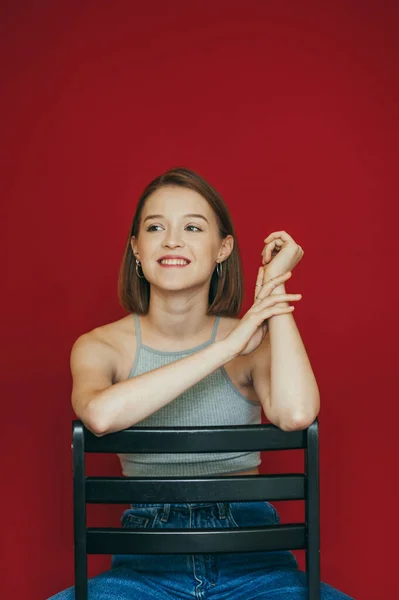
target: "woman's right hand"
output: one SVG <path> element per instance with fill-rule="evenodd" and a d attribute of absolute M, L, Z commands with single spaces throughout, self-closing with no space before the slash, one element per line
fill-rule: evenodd
<path fill-rule="evenodd" d="M 249 354 L 255 350 L 261 343 L 268 330 L 267 319 L 272 316 L 292 313 L 295 307 L 291 306 L 276 306 L 282 302 L 297 301 L 302 298 L 301 294 L 280 294 L 270 295 L 276 287 L 291 278 L 292 272 L 290 271 L 274 278 L 270 281 L 261 285 L 257 283 L 256 289 L 260 286 L 260 291 L 256 293 L 254 303 L 250 309 L 244 315 L 237 326 L 222 341 L 227 343 L 234 356 Z M 256 297 L 261 294 L 262 298 Z"/>

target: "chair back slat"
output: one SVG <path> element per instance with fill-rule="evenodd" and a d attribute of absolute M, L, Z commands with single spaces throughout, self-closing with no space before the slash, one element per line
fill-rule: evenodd
<path fill-rule="evenodd" d="M 89 553 L 98 554 L 132 554 L 136 553 L 151 554 L 167 554 L 243 552 L 275 550 L 300 549 L 305 548 L 306 530 L 304 524 L 291 524 L 287 525 L 243 528 L 238 531 L 234 529 L 210 530 L 201 529 L 191 530 L 183 529 L 171 531 L 167 530 L 131 530 L 118 530 L 111 528 L 89 528 L 87 535 L 87 547 Z"/>
<path fill-rule="evenodd" d="M 85 432 L 85 452 L 108 453 L 167 453 L 226 452 L 268 450 L 299 449 L 306 447 L 307 441 L 306 430 L 293 431 L 289 432 L 281 430 L 271 425 L 257 425 L 253 426 L 237 425 L 238 426 L 188 427 L 167 427 L 163 428 L 135 427 L 100 437 L 96 436 L 87 430 Z"/>
<path fill-rule="evenodd" d="M 197 478 L 164 478 L 90 477 L 86 478 L 86 503 L 161 503 L 237 501 L 282 500 L 297 500 L 305 498 L 305 476 L 301 474 L 279 474 L 275 475 L 205 477 Z"/>

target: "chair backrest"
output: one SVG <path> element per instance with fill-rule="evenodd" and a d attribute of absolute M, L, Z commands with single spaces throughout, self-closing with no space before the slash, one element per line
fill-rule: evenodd
<path fill-rule="evenodd" d="M 271 425 L 200 427 L 166 427 L 162 428 L 134 427 L 96 438 L 79 420 L 73 421 L 74 535 L 75 567 L 75 592 L 77 600 L 87 600 L 87 554 L 177 554 L 240 552 L 306 549 L 306 568 L 309 600 L 320 600 L 319 481 L 318 423 L 317 418 L 307 429 L 287 432 Z M 86 503 L 167 503 L 221 501 L 237 502 L 257 500 L 305 500 L 305 522 L 232 529 L 213 529 L 208 531 L 159 529 L 88 528 L 86 524 Z M 179 453 L 285 450 L 304 449 L 304 472 L 292 474 L 190 477 L 87 477 L 85 470 L 85 453 Z"/>

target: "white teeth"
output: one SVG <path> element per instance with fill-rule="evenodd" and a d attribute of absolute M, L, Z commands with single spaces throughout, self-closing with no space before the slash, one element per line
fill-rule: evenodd
<path fill-rule="evenodd" d="M 180 259 L 165 259 L 160 261 L 162 263 L 160 264 L 171 265 L 184 265 L 188 264 L 188 262 L 184 260 Z"/>

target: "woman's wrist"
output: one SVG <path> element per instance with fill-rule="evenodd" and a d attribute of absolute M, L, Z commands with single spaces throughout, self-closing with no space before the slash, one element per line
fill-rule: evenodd
<path fill-rule="evenodd" d="M 287 294 L 286 290 L 285 283 L 280 283 L 282 284 L 277 285 L 271 293 L 270 295 L 276 295 Z M 289 303 L 285 301 L 283 302 L 278 303 L 278 306 L 284 307 L 288 307 Z M 266 281 L 269 281 L 274 278 L 271 274 L 269 277 L 266 271 Z"/>
<path fill-rule="evenodd" d="M 231 343 L 225 339 L 214 342 L 211 347 L 212 347 L 213 351 L 217 357 L 219 363 L 217 368 L 226 364 L 235 358 L 239 355 L 239 351 L 234 351 L 231 346 Z"/>

